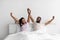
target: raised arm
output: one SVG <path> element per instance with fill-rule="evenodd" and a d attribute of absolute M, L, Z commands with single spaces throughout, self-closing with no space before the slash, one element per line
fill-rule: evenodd
<path fill-rule="evenodd" d="M 27 22 L 30 23 L 30 10 L 31 9 L 27 8 L 28 16 Z"/>
<path fill-rule="evenodd" d="M 55 16 L 53 16 L 52 19 L 51 19 L 44 24 L 47 25 L 49 24 L 54 20 Z"/>
<path fill-rule="evenodd" d="M 30 22 L 30 18 L 33 23 L 34 21 L 34 20 L 31 15 L 31 11 L 28 7 L 27 11 L 28 13 L 28 22 Z"/>
<path fill-rule="evenodd" d="M 33 23 L 34 23 L 34 20 L 32 16 L 30 14 L 30 18 Z"/>
<path fill-rule="evenodd" d="M 30 15 L 28 15 L 28 17 L 27 22 L 30 23 Z"/>
<path fill-rule="evenodd" d="M 11 11 L 10 16 L 14 19 L 15 23 L 19 23 L 19 20 L 14 16 L 13 15 Z"/>

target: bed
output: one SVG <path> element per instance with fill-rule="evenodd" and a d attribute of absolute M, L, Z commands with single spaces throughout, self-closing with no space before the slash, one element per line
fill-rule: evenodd
<path fill-rule="evenodd" d="M 56 27 L 52 25 L 46 26 L 46 30 L 48 31 L 45 32 L 40 32 L 40 30 L 28 32 L 19 32 L 19 31 L 15 24 L 12 24 L 16 26 L 15 27 L 16 27 L 13 32 L 11 29 L 11 28 L 14 29 L 12 28 L 13 26 L 11 24 L 8 26 L 12 26 L 12 27 L 8 27 L 10 28 L 9 31 L 10 29 L 9 33 L 10 31 L 10 35 L 9 35 L 3 40 L 60 40 L 60 34 L 57 34 L 57 33 Z M 56 31 L 54 31 L 55 29 Z M 52 29 L 50 29 L 50 28 L 51 28 Z M 54 30 L 53 31 L 53 29 L 54 29 Z M 48 30 L 48 29 L 49 29 L 49 30 Z"/>
<path fill-rule="evenodd" d="M 43 33 L 39 33 L 39 31 L 35 31 L 33 32 L 20 32 L 13 34 L 7 36 L 4 40 L 60 40 L 60 34 L 55 34 Z"/>

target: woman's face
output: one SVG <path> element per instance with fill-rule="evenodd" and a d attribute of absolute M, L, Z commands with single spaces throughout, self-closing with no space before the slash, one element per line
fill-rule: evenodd
<path fill-rule="evenodd" d="M 22 19 L 22 23 L 25 24 L 26 22 L 26 20 L 24 19 Z"/>

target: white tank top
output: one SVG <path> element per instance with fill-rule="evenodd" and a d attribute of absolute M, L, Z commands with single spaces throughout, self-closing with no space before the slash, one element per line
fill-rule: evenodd
<path fill-rule="evenodd" d="M 46 32 L 46 28 L 44 24 L 36 23 L 34 24 L 35 30 L 40 30 L 40 32 Z"/>
<path fill-rule="evenodd" d="M 30 31 L 29 23 L 24 24 L 21 28 L 21 31 Z"/>

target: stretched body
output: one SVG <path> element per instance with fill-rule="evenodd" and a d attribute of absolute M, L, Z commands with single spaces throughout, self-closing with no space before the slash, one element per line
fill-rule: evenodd
<path fill-rule="evenodd" d="M 41 17 L 38 16 L 36 19 L 36 21 L 34 20 L 31 14 L 31 10 L 29 8 L 30 12 L 30 18 L 33 24 L 34 24 L 34 29 L 36 29 L 34 30 L 39 29 L 41 20 Z M 44 27 L 45 26 L 49 24 L 54 20 L 55 16 L 52 16 L 52 19 L 51 19 L 44 23 Z"/>
<path fill-rule="evenodd" d="M 27 8 L 28 15 L 27 22 L 26 21 L 24 17 L 22 17 L 19 19 L 14 16 L 13 15 L 11 11 L 10 16 L 14 19 L 15 23 L 19 24 L 21 28 L 21 31 L 31 31 L 29 29 L 30 17 L 29 8 Z"/>

